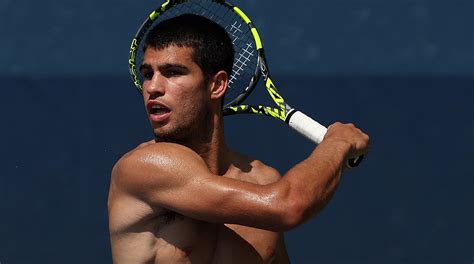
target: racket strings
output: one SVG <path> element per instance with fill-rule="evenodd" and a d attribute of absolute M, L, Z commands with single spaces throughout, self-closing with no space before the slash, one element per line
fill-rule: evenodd
<path fill-rule="evenodd" d="M 247 25 L 239 18 L 225 27 L 231 38 L 235 51 L 233 68 L 233 72 L 229 81 L 229 87 L 223 104 L 226 105 L 236 100 L 249 89 L 250 82 L 255 74 L 257 65 L 258 55 L 255 48 L 253 37 Z"/>
<path fill-rule="evenodd" d="M 224 105 L 233 104 L 237 103 L 239 98 L 249 90 L 253 79 L 257 71 L 258 63 L 258 54 L 255 47 L 253 35 L 243 19 L 227 6 L 215 2 L 210 0 L 189 0 L 175 5 L 164 12 L 159 16 L 147 30 L 143 39 L 146 39 L 149 30 L 155 25 L 164 20 L 184 14 L 190 13 L 202 16 L 212 20 L 220 25 L 227 31 L 234 46 L 234 61 L 231 75 L 229 79 L 229 85 L 224 100 Z M 136 60 L 136 65 L 140 65 L 143 61 L 143 46 L 145 41 L 141 41 Z M 139 79 L 143 84 L 143 77 L 139 73 Z"/>

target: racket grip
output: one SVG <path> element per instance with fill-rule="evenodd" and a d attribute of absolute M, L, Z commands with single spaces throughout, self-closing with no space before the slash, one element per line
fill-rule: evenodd
<path fill-rule="evenodd" d="M 306 115 L 300 111 L 296 110 L 290 112 L 288 116 L 286 121 L 290 127 L 294 129 L 318 145 L 322 142 L 327 131 L 327 128 L 316 121 L 310 117 Z M 352 168 L 356 167 L 360 164 L 363 159 L 363 155 L 353 159 L 349 159 L 346 164 L 347 167 Z"/>

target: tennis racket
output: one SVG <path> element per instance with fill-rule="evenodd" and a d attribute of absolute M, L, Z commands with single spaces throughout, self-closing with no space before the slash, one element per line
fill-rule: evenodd
<path fill-rule="evenodd" d="M 224 0 L 167 0 L 147 17 L 134 37 L 130 48 L 129 65 L 132 81 L 141 93 L 143 80 L 137 69 L 143 60 L 143 51 L 144 40 L 150 28 L 161 21 L 183 14 L 190 13 L 206 17 L 221 25 L 227 32 L 231 38 L 235 50 L 233 67 L 223 105 L 223 115 L 246 114 L 264 115 L 278 119 L 286 123 L 291 127 L 317 144 L 321 143 L 328 129 L 303 113 L 287 104 L 276 88 L 270 76 L 261 39 L 255 26 L 244 12 L 236 6 Z M 244 100 L 252 93 L 260 79 L 263 79 L 267 92 L 275 105 L 273 106 L 243 104 Z M 347 161 L 347 167 L 356 167 L 362 161 L 363 156 Z"/>

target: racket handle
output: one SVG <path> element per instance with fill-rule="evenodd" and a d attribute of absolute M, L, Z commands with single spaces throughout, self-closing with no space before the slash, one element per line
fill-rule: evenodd
<path fill-rule="evenodd" d="M 289 125 L 291 127 L 309 139 L 319 145 L 322 142 L 327 131 L 327 128 L 316 121 L 310 117 L 306 115 L 300 111 L 296 110 L 290 112 L 288 116 L 286 121 Z M 352 168 L 357 167 L 361 162 L 364 156 L 360 156 L 353 159 L 349 159 L 346 164 L 347 167 Z"/>

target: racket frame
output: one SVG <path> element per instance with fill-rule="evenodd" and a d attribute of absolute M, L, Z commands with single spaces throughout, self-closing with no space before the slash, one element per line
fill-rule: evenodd
<path fill-rule="evenodd" d="M 283 121 L 309 139 L 317 144 L 321 143 L 328 129 L 310 117 L 288 105 L 279 93 L 270 76 L 263 46 L 263 44 L 257 29 L 248 16 L 238 7 L 224 0 L 208 0 L 224 6 L 239 16 L 249 28 L 252 34 L 255 47 L 257 51 L 257 63 L 254 75 L 251 78 L 246 88 L 237 96 L 223 106 L 223 115 L 248 114 L 256 114 L 269 116 Z M 147 18 L 142 24 L 132 40 L 130 48 L 129 61 L 129 68 L 132 81 L 141 94 L 144 90 L 137 71 L 136 62 L 138 49 L 146 34 L 158 17 L 168 10 L 177 5 L 186 2 L 186 0 L 168 0 L 159 7 L 151 12 Z M 252 92 L 255 88 L 260 78 L 263 78 L 266 89 L 276 106 L 272 107 L 260 105 L 253 105 L 241 104 Z M 347 162 L 346 166 L 350 168 L 358 166 L 364 157 L 360 156 Z"/>

